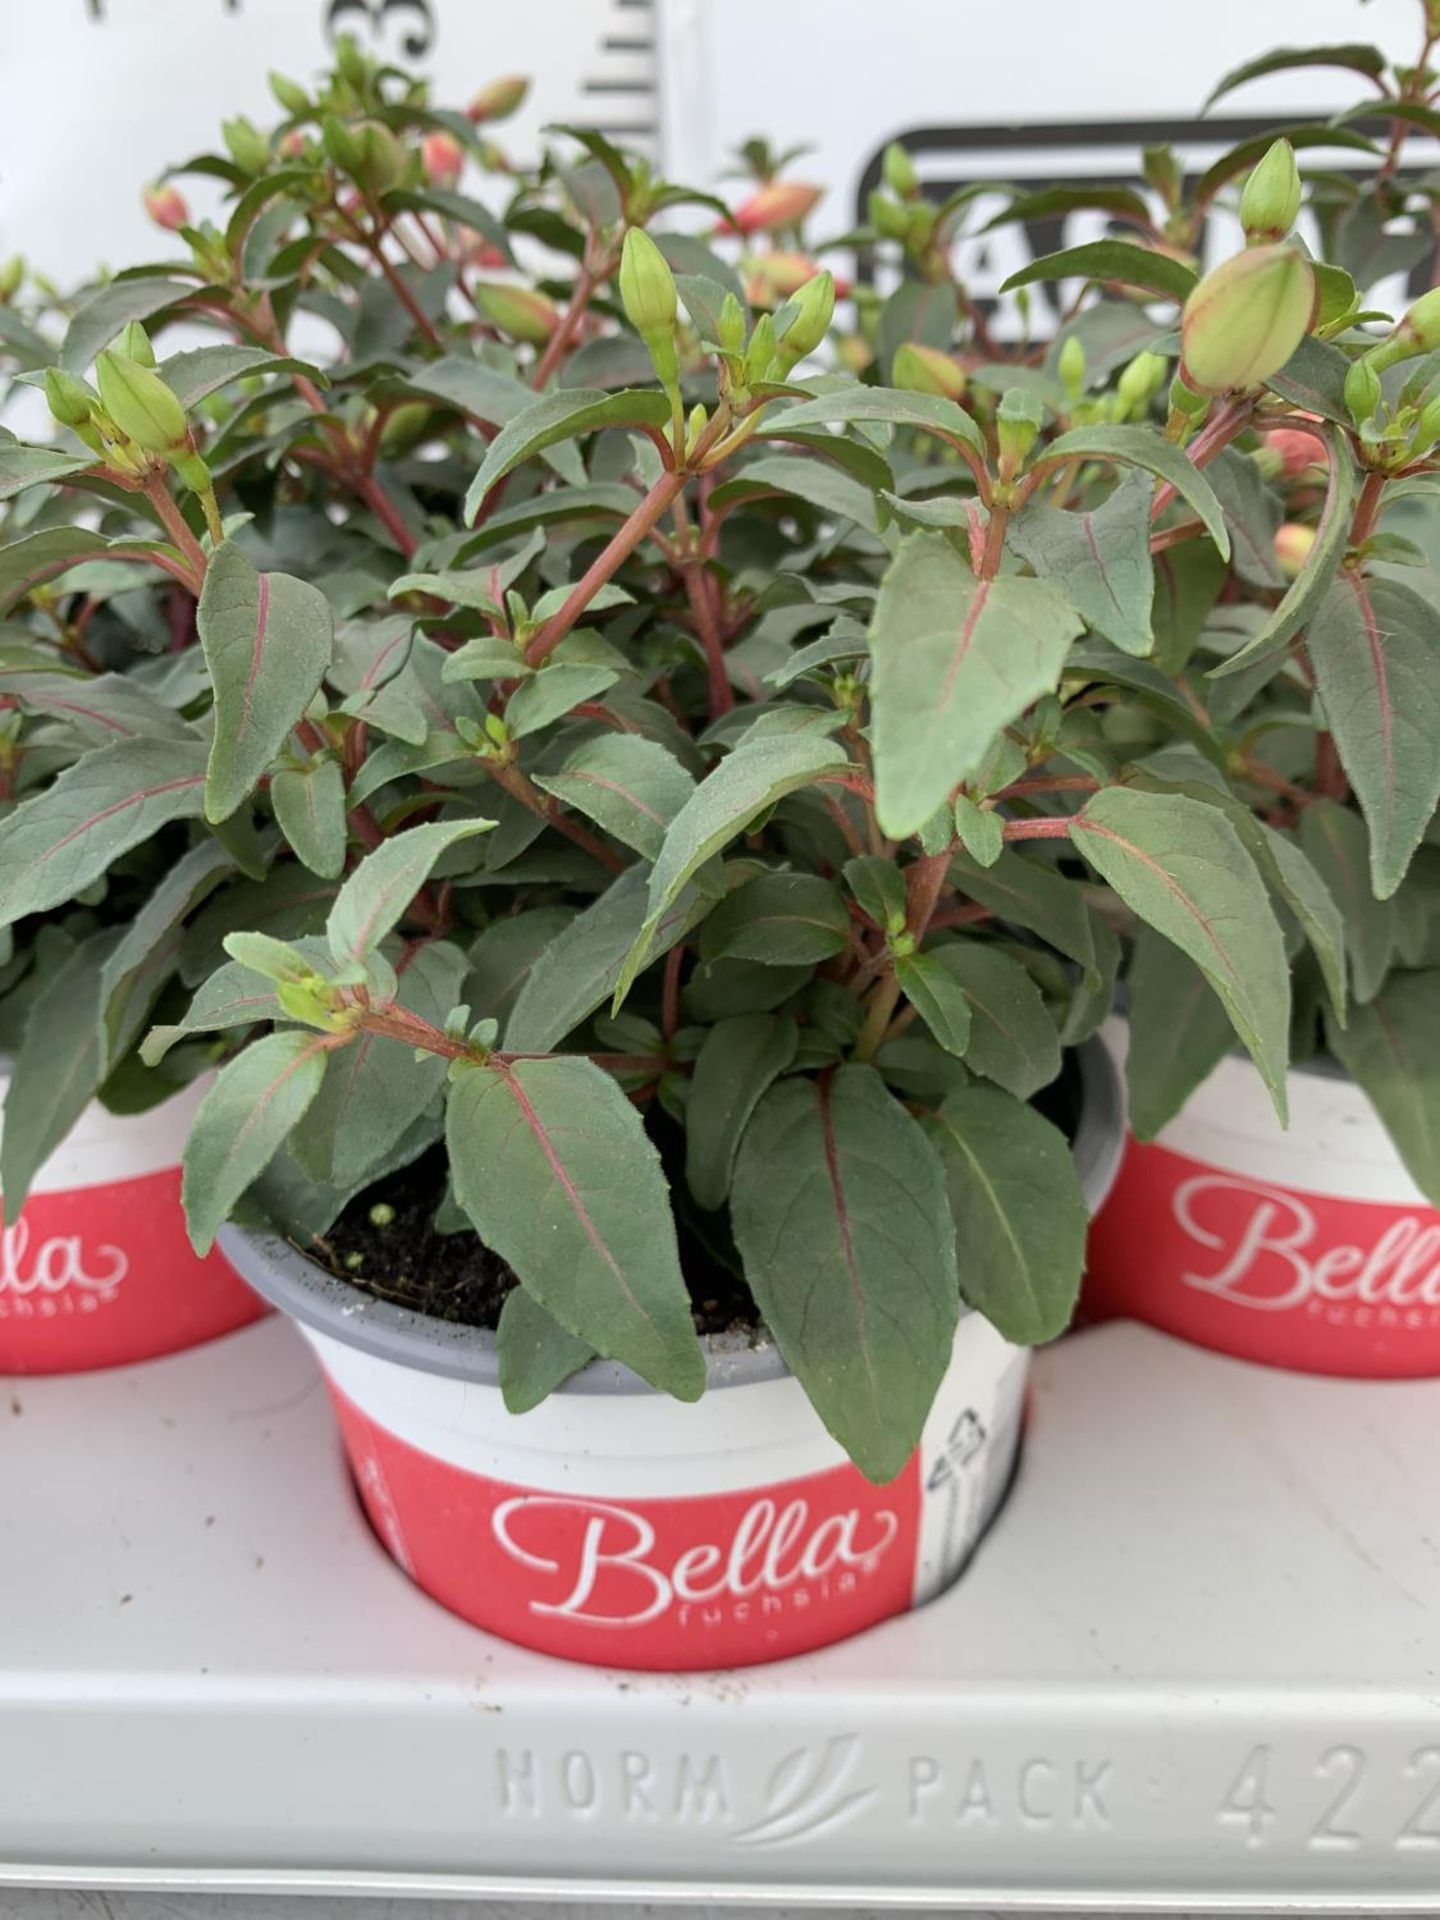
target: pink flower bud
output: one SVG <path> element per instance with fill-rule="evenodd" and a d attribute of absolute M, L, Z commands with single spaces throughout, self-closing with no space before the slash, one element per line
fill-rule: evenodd
<path fill-rule="evenodd" d="M 1285 522 L 1277 531 L 1274 542 L 1276 559 L 1281 571 L 1287 579 L 1294 579 L 1302 568 L 1316 539 L 1315 528 L 1296 522 Z"/>
<path fill-rule="evenodd" d="M 529 89 L 529 80 L 522 76 L 509 76 L 494 81 L 477 93 L 466 110 L 468 118 L 476 124 L 503 120 L 514 114 L 524 102 Z"/>
<path fill-rule="evenodd" d="M 451 134 L 442 130 L 434 130 L 427 134 L 422 143 L 422 159 L 426 174 L 433 184 L 443 187 L 454 187 L 463 169 L 465 156 L 459 141 Z"/>
<path fill-rule="evenodd" d="M 304 157 L 309 143 L 305 132 L 299 127 L 289 129 L 281 138 L 279 144 L 280 155 L 287 160 L 297 160 Z"/>
<path fill-rule="evenodd" d="M 1283 478 L 1295 478 L 1316 465 L 1325 465 L 1328 461 L 1328 450 L 1319 435 L 1302 428 L 1278 428 L 1265 435 L 1265 446 L 1280 459 L 1280 472 Z"/>
<path fill-rule="evenodd" d="M 461 253 L 464 263 L 484 270 L 507 269 L 513 264 L 504 251 L 492 241 L 472 229 L 463 229 L 460 238 Z"/>
<path fill-rule="evenodd" d="M 741 264 L 746 276 L 747 296 L 752 306 L 773 307 L 796 293 L 822 270 L 819 263 L 806 254 L 792 251 L 775 250 L 752 256 Z M 836 298 L 848 298 L 851 284 L 837 277 L 835 283 Z"/>
<path fill-rule="evenodd" d="M 162 228 L 172 232 L 190 223 L 190 211 L 184 198 L 173 185 L 153 185 L 145 189 L 143 199 L 145 211 L 154 222 Z"/>
<path fill-rule="evenodd" d="M 772 182 L 760 187 L 735 209 L 732 222 L 724 224 L 722 231 L 744 235 L 795 228 L 814 208 L 823 196 L 824 188 L 796 182 Z"/>

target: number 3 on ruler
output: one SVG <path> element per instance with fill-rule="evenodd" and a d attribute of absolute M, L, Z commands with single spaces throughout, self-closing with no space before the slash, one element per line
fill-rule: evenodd
<path fill-rule="evenodd" d="M 430 0 L 329 0 L 325 16 L 326 29 L 331 36 L 354 28 L 356 15 L 368 26 L 372 40 L 381 38 L 409 22 L 409 29 L 400 40 L 401 49 L 409 58 L 419 58 L 431 50 L 435 37 L 435 22 Z"/>

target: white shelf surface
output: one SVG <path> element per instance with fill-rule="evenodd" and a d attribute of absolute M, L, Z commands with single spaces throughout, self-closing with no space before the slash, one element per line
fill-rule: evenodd
<path fill-rule="evenodd" d="M 372 1538 L 350 1493 L 324 1393 L 306 1350 L 274 1320 L 188 1355 L 106 1375 L 0 1384 L 0 1885 L 830 1904 L 915 1904 L 986 1910 L 1433 1913 L 1440 1902 L 1440 1383 L 1348 1383 L 1284 1376 L 1201 1353 L 1127 1324 L 1076 1337 L 1039 1357 L 1025 1461 L 1009 1505 L 958 1588 L 922 1612 L 817 1656 L 741 1673 L 671 1678 L 590 1670 L 526 1654 L 474 1631 L 416 1593 Z"/>

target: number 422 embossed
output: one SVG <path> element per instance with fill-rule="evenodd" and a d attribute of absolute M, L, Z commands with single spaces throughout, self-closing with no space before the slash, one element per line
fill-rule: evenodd
<path fill-rule="evenodd" d="M 1320 1752 L 1313 1763 L 1308 1782 L 1296 1778 L 1265 1743 L 1253 1746 L 1227 1788 L 1216 1815 L 1225 1829 L 1240 1833 L 1248 1847 L 1263 1847 L 1278 1824 L 1302 1823 L 1302 1843 L 1308 1850 L 1342 1852 L 1378 1847 L 1407 1851 L 1440 1851 L 1440 1744 L 1420 1746 L 1396 1770 L 1380 1766 L 1360 1746 L 1339 1742 Z"/>

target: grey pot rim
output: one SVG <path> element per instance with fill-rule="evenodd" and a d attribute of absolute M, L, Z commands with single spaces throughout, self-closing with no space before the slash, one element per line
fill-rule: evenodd
<path fill-rule="evenodd" d="M 231 1225 L 222 1228 L 217 1240 L 227 1259 L 260 1296 L 306 1328 L 370 1355 L 432 1375 L 498 1387 L 498 1361 L 494 1331 L 445 1322 L 380 1299 L 329 1272 L 284 1238 Z M 1072 1148 L 1089 1212 L 1095 1214 L 1113 1187 L 1124 1146 L 1126 1113 L 1122 1078 L 1107 1048 L 1094 1036 L 1075 1050 L 1082 1090 L 1081 1110 Z M 722 1334 L 703 1336 L 708 1390 L 785 1378 L 790 1371 L 771 1337 Z M 596 1358 L 557 1389 L 568 1394 L 651 1394 L 657 1391 L 622 1363 Z"/>

